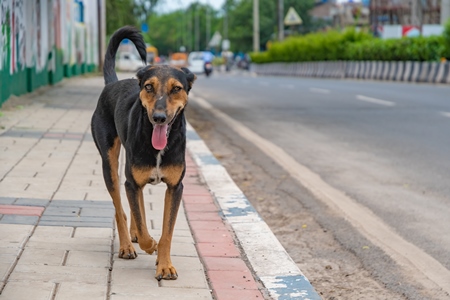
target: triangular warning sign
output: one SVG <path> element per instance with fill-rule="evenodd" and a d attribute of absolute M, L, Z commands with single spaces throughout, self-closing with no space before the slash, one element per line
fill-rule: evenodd
<path fill-rule="evenodd" d="M 293 25 L 298 25 L 302 24 L 302 20 L 298 14 L 293 7 L 290 7 L 288 11 L 284 20 L 284 24 L 288 26 Z"/>

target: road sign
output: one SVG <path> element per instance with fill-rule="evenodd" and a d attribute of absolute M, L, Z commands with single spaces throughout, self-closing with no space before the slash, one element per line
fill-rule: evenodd
<path fill-rule="evenodd" d="M 294 25 L 298 25 L 302 24 L 302 20 L 298 14 L 293 7 L 290 7 L 288 11 L 284 20 L 284 24 L 288 26 Z"/>
<path fill-rule="evenodd" d="M 219 46 L 222 39 L 222 38 L 221 34 L 217 31 L 216 31 L 211 39 L 208 44 L 209 47 L 217 47 Z"/>

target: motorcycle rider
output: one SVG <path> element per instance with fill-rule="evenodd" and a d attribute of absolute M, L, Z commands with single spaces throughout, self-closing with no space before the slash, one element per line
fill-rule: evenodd
<path fill-rule="evenodd" d="M 212 71 L 212 61 L 214 57 L 214 56 L 210 51 L 206 51 L 202 53 L 204 54 L 203 55 L 204 69 L 206 75 L 209 76 L 209 72 L 210 74 Z M 211 65 L 209 67 L 211 68 L 207 68 L 207 64 Z"/>

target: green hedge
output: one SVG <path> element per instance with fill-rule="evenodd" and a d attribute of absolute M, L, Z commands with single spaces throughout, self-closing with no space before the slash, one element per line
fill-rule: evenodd
<path fill-rule="evenodd" d="M 381 39 L 372 37 L 370 34 L 362 32 L 356 32 L 353 28 L 342 33 L 335 31 L 324 33 L 316 33 L 298 37 L 291 37 L 282 42 L 278 42 L 273 44 L 268 51 L 260 53 L 251 53 L 252 61 L 256 63 L 285 62 L 324 61 L 353 60 L 401 61 L 437 61 L 444 57 L 450 58 L 450 20 L 446 27 L 447 39 L 445 34 L 442 36 L 420 37 L 395 39 Z"/>

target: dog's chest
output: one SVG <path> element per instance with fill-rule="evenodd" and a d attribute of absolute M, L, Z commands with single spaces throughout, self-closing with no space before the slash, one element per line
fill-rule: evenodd
<path fill-rule="evenodd" d="M 161 183 L 162 179 L 164 176 L 164 175 L 160 166 L 162 161 L 162 155 L 163 155 L 162 151 L 157 155 L 156 167 L 151 170 L 150 177 L 148 182 L 153 185 L 157 185 L 157 184 Z"/>

